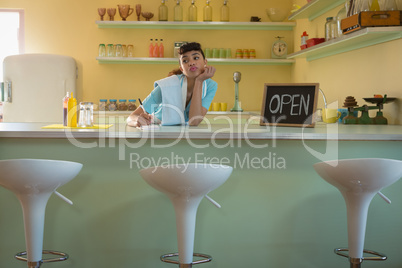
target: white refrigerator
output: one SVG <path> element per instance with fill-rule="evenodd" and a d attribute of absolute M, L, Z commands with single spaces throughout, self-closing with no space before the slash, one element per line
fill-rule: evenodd
<path fill-rule="evenodd" d="M 20 54 L 6 57 L 3 62 L 3 83 L 1 91 L 0 102 L 3 102 L 3 122 L 36 122 L 59 123 L 63 123 L 63 109 L 62 100 L 67 92 L 73 92 L 76 99 L 76 91 L 77 67 L 75 60 L 72 57 L 59 55 L 45 54 Z"/>

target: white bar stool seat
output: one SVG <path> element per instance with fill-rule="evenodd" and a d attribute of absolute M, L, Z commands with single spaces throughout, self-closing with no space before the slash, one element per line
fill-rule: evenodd
<path fill-rule="evenodd" d="M 202 199 L 211 191 L 217 188 L 221 185 L 228 179 L 232 172 L 233 168 L 229 166 L 208 164 L 190 164 L 186 165 L 177 165 L 153 167 L 141 170 L 140 173 L 143 179 L 151 186 L 157 190 L 167 195 L 173 204 L 175 210 L 176 220 L 178 247 L 178 253 L 173 253 L 162 255 L 161 260 L 165 262 L 179 264 L 179 268 L 188 268 L 195 264 L 207 262 L 212 260 L 211 256 L 205 254 L 193 253 L 196 216 L 198 207 Z M 193 262 L 193 256 L 201 257 L 205 259 Z M 169 258 L 175 256 L 179 257 L 179 262 L 169 259 Z"/>
<path fill-rule="evenodd" d="M 313 165 L 315 170 L 323 179 L 337 188 L 341 193 L 344 198 L 347 209 L 348 249 L 344 248 L 335 249 L 336 254 L 349 258 L 351 268 L 359 268 L 364 260 L 386 260 L 386 256 L 380 253 L 369 250 L 364 250 L 364 241 L 368 210 L 371 201 L 376 194 L 382 189 L 389 186 L 399 180 L 402 176 L 402 161 L 389 159 L 371 158 L 364 158 L 362 159 L 354 159 L 327 161 L 319 163 Z M 363 253 L 375 255 L 377 257 L 363 257 Z M 343 252 L 348 250 L 349 254 Z"/>
<path fill-rule="evenodd" d="M 20 260 L 27 261 L 28 268 L 38 268 L 44 262 L 50 262 L 66 260 L 69 256 L 62 252 L 47 250 L 43 251 L 43 240 L 45 211 L 46 205 L 51 195 L 59 187 L 73 179 L 80 171 L 83 165 L 79 163 L 65 161 L 34 159 L 13 159 L 11 160 L 0 160 L 0 185 L 16 194 L 22 206 L 25 230 L 26 252 L 20 252 L 15 257 Z M 52 254 L 61 256 L 60 258 L 46 259 L 42 261 L 42 252 L 46 254 Z M 21 257 L 26 255 L 27 257 Z"/>

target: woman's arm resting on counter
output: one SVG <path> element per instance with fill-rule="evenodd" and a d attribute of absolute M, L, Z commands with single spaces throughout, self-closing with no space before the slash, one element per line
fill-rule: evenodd
<path fill-rule="evenodd" d="M 151 115 L 147 113 L 140 107 L 137 108 L 137 109 L 130 114 L 126 121 L 128 126 L 135 127 L 140 127 L 146 125 L 150 125 L 152 121 L 152 115 Z"/>

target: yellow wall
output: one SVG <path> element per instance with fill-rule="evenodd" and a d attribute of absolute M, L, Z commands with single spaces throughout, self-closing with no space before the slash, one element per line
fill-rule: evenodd
<path fill-rule="evenodd" d="M 51 53 L 69 55 L 75 58 L 79 67 L 78 92 L 78 101 L 82 100 L 98 102 L 99 98 L 145 98 L 153 87 L 153 82 L 166 76 L 169 71 L 179 65 L 115 64 L 99 64 L 95 59 L 97 55 L 99 43 L 109 43 L 134 44 L 136 57 L 147 57 L 149 38 L 163 38 L 167 57 L 173 57 L 173 42 L 178 41 L 199 41 L 204 47 L 231 48 L 233 55 L 236 48 L 255 48 L 259 58 L 268 58 L 270 47 L 277 35 L 285 36 L 290 45 L 293 46 L 293 33 L 289 31 L 236 31 L 170 30 L 99 29 L 95 23 L 99 18 L 97 11 L 98 7 L 116 7 L 121 1 L 108 1 L 88 0 L 84 1 L 50 0 L 33 1 L 27 0 L 2 0 L 1 8 L 25 8 L 26 21 L 26 53 Z M 242 72 L 242 80 L 240 84 L 240 99 L 245 110 L 260 110 L 263 87 L 264 82 L 286 82 L 290 80 L 291 66 L 251 66 L 219 65 L 214 80 L 218 81 L 219 87 L 215 100 L 219 102 L 228 102 L 229 109 L 233 106 L 234 98 L 234 91 L 233 72 L 238 71 Z M 260 16 L 263 21 L 268 21 L 268 17 L 258 3 L 265 2 L 257 0 L 248 1 L 246 5 L 241 0 L 230 0 L 231 21 L 248 21 L 251 15 Z M 150 11 L 155 13 L 154 21 L 158 14 L 157 9 L 160 4 L 160 0 L 137 0 L 131 5 L 142 4 L 142 11 Z M 211 4 L 213 8 L 213 21 L 219 21 L 219 11 L 223 1 L 214 0 Z M 205 1 L 197 1 L 198 11 L 198 19 L 202 21 L 202 9 L 205 5 Z M 168 1 L 169 19 L 172 21 L 174 1 Z M 185 13 L 191 1 L 186 0 L 182 3 Z M 136 20 L 135 16 L 131 15 L 127 20 Z M 116 20 L 121 20 L 117 13 Z"/>
<path fill-rule="evenodd" d="M 135 44 L 135 56 L 142 57 L 147 56 L 148 39 L 153 38 L 164 38 L 166 57 L 172 57 L 173 43 L 177 41 L 199 41 L 204 47 L 231 48 L 233 55 L 236 48 L 256 48 L 258 58 L 270 58 L 270 48 L 277 35 L 285 36 L 291 52 L 299 50 L 300 36 L 303 30 L 307 30 L 311 37 L 323 36 L 324 32 L 323 28 L 325 17 L 337 15 L 337 9 L 323 15 L 312 22 L 305 20 L 298 20 L 294 31 L 242 31 L 166 30 L 104 29 L 99 29 L 94 21 L 99 19 L 97 7 L 116 7 L 121 1 L 105 0 L 68 1 L 64 0 L 42 0 L 38 1 L 22 0 L 2 0 L 0 8 L 25 8 L 26 46 L 26 53 L 51 53 L 69 55 L 75 58 L 79 67 L 78 90 L 78 101 L 92 101 L 97 103 L 100 98 L 144 98 L 152 90 L 153 82 L 165 76 L 175 65 L 98 64 L 95 60 L 99 43 L 108 43 Z M 234 93 L 234 83 L 232 77 L 234 71 L 242 71 L 242 80 L 240 84 L 240 99 L 245 110 L 260 110 L 264 82 L 319 82 L 329 101 L 338 101 L 341 105 L 347 95 L 355 96 L 360 105 L 364 104 L 362 97 L 370 97 L 375 93 L 386 93 L 391 97 L 402 97 L 400 87 L 402 80 L 400 73 L 402 62 L 401 40 L 390 42 L 310 62 L 300 59 L 292 66 L 258 66 L 216 65 L 217 72 L 214 78 L 220 86 L 214 101 L 221 102 L 228 102 L 228 108 L 233 107 Z M 291 0 L 286 1 L 276 0 L 251 0 L 247 1 L 229 0 L 232 21 L 248 21 L 251 16 L 259 16 L 264 21 L 269 21 L 265 12 L 265 8 L 276 5 L 290 4 Z M 399 102 L 385 105 L 385 114 L 393 124 L 401 124 L 402 115 Z M 132 5 L 141 4 L 144 11 L 154 12 L 156 17 L 160 0 L 138 0 Z M 219 10 L 223 0 L 212 0 L 213 21 L 219 20 Z M 205 1 L 197 1 L 198 11 L 198 19 L 202 20 L 202 9 L 205 5 Z M 174 1 L 170 0 L 167 4 L 169 8 L 169 19 L 171 20 Z M 185 0 L 183 4 L 185 12 L 191 1 Z M 292 0 L 303 6 L 306 0 Z M 127 20 L 135 20 L 135 16 L 131 15 Z M 322 107 L 322 101 L 317 104 Z M 121 20 L 117 14 L 116 19 Z"/>
<path fill-rule="evenodd" d="M 321 87 L 324 91 L 329 102 L 333 102 L 338 101 L 339 107 L 342 106 L 346 96 L 354 96 L 359 105 L 368 104 L 362 98 L 373 97 L 373 94 L 386 94 L 390 97 L 402 98 L 402 39 L 388 42 L 361 49 L 348 52 L 309 62 L 304 59 L 298 59 L 292 69 L 292 82 L 319 82 Z M 300 51 L 300 36 L 305 30 L 309 33 L 309 38 L 318 37 L 324 37 L 324 26 L 326 17 L 335 16 L 342 6 L 339 7 L 323 15 L 312 21 L 307 19 L 297 20 L 297 27 L 294 28 L 294 51 Z M 384 116 L 388 118 L 390 124 L 402 124 L 402 112 L 400 99 L 395 102 L 384 105 Z M 302 5 L 306 4 L 306 0 L 296 0 L 293 2 Z M 321 108 L 324 102 L 320 99 L 318 104 Z M 374 116 L 375 112 L 371 110 L 370 115 Z"/>

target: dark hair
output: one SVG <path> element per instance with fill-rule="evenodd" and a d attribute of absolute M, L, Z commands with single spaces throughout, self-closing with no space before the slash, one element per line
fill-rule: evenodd
<path fill-rule="evenodd" d="M 182 55 L 187 52 L 192 51 L 199 51 L 202 55 L 205 60 L 205 56 L 200 44 L 196 42 L 191 42 L 189 43 L 183 44 L 179 49 L 179 55 Z M 170 71 L 167 76 L 183 74 L 182 73 L 182 71 L 180 69 L 177 69 Z"/>
<path fill-rule="evenodd" d="M 182 55 L 187 52 L 192 51 L 199 51 L 202 55 L 205 60 L 205 56 L 200 44 L 196 42 L 189 42 L 191 43 L 187 43 L 181 46 L 179 50 L 179 54 Z"/>

